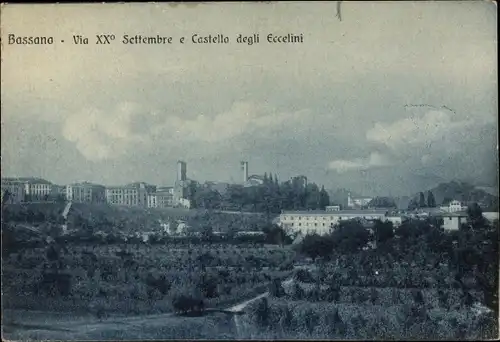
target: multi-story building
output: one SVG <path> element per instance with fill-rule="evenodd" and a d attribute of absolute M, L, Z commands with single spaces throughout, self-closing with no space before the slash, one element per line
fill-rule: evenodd
<path fill-rule="evenodd" d="M 81 182 L 77 183 L 71 184 L 66 187 L 66 196 L 67 200 L 74 202 L 81 203 L 106 203 L 106 190 L 104 186 L 87 182 Z"/>
<path fill-rule="evenodd" d="M 352 198 L 350 193 L 348 193 L 347 206 L 350 208 L 360 208 L 365 206 L 369 204 L 372 199 L 371 197 L 356 197 L 355 199 L 353 196 Z"/>
<path fill-rule="evenodd" d="M 457 200 L 453 200 L 446 206 L 441 206 L 440 209 L 441 210 L 445 212 L 451 213 L 464 211 L 467 210 L 467 205 Z"/>
<path fill-rule="evenodd" d="M 467 222 L 467 214 L 463 212 L 448 212 L 450 213 L 435 214 L 432 216 L 443 219 L 442 220 L 442 224 L 443 229 L 448 230 L 460 230 L 460 229 L 462 225 L 463 224 Z"/>
<path fill-rule="evenodd" d="M 280 225 L 285 228 L 300 232 L 304 234 L 312 233 L 323 234 L 329 233 L 334 226 L 341 221 L 344 221 L 354 219 L 359 219 L 367 221 L 372 221 L 376 220 L 387 221 L 388 219 L 387 212 L 378 210 L 350 210 L 328 211 L 321 211 L 284 211 L 280 216 Z"/>
<path fill-rule="evenodd" d="M 105 193 L 106 200 L 109 204 L 118 205 L 133 206 L 148 207 L 148 194 L 154 193 L 156 191 L 156 187 L 142 182 L 137 182 L 123 186 L 106 187 Z"/>
<path fill-rule="evenodd" d="M 148 194 L 148 207 L 151 208 L 164 208 L 173 207 L 174 203 L 173 202 L 173 192 L 169 190 L 163 191 L 156 191 L 158 192 Z"/>
<path fill-rule="evenodd" d="M 25 197 L 25 193 L 24 184 L 20 183 L 12 182 L 2 179 L 1 183 L 1 187 L 2 203 L 19 203 L 24 201 Z"/>
<path fill-rule="evenodd" d="M 45 179 L 30 177 L 22 177 L 18 178 L 3 178 L 2 181 L 3 184 L 17 184 L 23 187 L 24 197 L 24 201 L 44 201 L 48 200 L 53 192 L 53 184 Z"/>
<path fill-rule="evenodd" d="M 264 176 L 258 175 L 252 175 L 246 178 L 248 179 L 244 185 L 245 187 L 249 187 L 258 186 L 264 184 Z"/>

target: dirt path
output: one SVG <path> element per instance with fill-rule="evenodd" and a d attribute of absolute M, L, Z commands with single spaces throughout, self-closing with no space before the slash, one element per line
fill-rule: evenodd
<path fill-rule="evenodd" d="M 51 336 L 57 334 L 57 339 L 67 339 L 71 336 L 84 336 L 90 333 L 100 331 L 125 331 L 130 329 L 165 326 L 169 320 L 178 318 L 177 314 L 171 313 L 124 317 L 111 317 L 100 319 L 90 316 L 73 317 L 59 313 L 50 313 L 38 311 L 6 310 L 5 314 L 11 318 L 8 322 L 4 322 L 4 332 L 8 334 L 17 332 L 28 331 L 38 334 L 51 333 Z M 241 313 L 250 304 L 262 298 L 269 296 L 269 292 L 265 292 L 241 303 L 227 308 L 213 311 L 220 311 L 228 313 Z M 291 278 L 282 283 L 286 285 L 292 282 Z"/>

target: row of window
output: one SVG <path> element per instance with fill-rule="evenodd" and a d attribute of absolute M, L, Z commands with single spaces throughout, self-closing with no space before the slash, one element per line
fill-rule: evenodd
<path fill-rule="evenodd" d="M 375 219 L 380 217 L 378 216 L 345 216 L 347 217 L 338 216 L 339 221 L 340 220 L 345 219 L 359 218 L 368 219 Z M 284 219 L 282 220 L 288 220 L 286 219 L 292 220 L 295 218 L 292 216 L 291 215 L 288 219 L 286 216 L 282 218 Z M 312 217 L 305 217 L 304 219 L 306 220 L 313 219 Z M 330 216 L 330 220 L 334 220 L 336 216 Z M 327 220 L 328 218 L 324 216 L 323 215 L 323 220 Z M 300 216 L 299 215 L 298 220 L 302 220 L 302 217 Z M 314 220 L 317 221 L 318 219 L 318 217 L 314 217 Z"/>
<path fill-rule="evenodd" d="M 304 223 L 304 226 L 312 226 L 312 224 L 310 223 Z M 296 224 L 292 222 L 291 225 L 292 227 Z M 301 224 L 299 221 L 298 226 L 302 226 L 302 222 Z M 314 223 L 314 226 L 318 226 L 318 223 Z M 322 223 L 322 226 L 326 226 L 326 224 L 324 223 Z"/>
<path fill-rule="evenodd" d="M 107 190 L 106 192 L 113 195 L 116 194 L 128 194 L 126 195 L 133 194 L 137 194 L 137 190 Z"/>

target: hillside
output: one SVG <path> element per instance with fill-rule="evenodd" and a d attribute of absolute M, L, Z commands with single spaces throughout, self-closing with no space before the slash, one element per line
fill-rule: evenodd
<path fill-rule="evenodd" d="M 427 197 L 427 191 L 431 191 L 434 195 L 437 204 L 440 205 L 444 202 L 451 200 L 457 200 L 467 202 L 478 202 L 485 211 L 498 211 L 498 197 L 486 191 L 479 187 L 476 187 L 466 182 L 452 181 L 446 183 L 442 183 L 424 192 Z M 411 198 L 418 198 L 418 193 L 412 196 Z"/>
<path fill-rule="evenodd" d="M 67 219 L 68 230 L 79 230 L 102 231 L 106 233 L 126 233 L 160 231 L 162 222 L 169 222 L 177 220 L 185 221 L 195 232 L 210 226 L 214 231 L 237 230 L 261 230 L 269 222 L 263 215 L 251 213 L 225 213 L 193 209 L 193 210 L 170 208 L 161 209 L 157 208 L 124 207 L 105 204 L 92 204 L 74 203 L 69 211 Z M 5 206 L 2 218 L 4 222 L 15 223 L 16 230 L 23 229 L 25 225 L 37 230 L 48 231 L 54 226 L 60 226 L 64 221 L 62 214 L 66 203 L 24 203 L 22 204 L 10 204 Z"/>
<path fill-rule="evenodd" d="M 347 207 L 348 198 L 348 194 L 350 193 L 352 198 L 353 197 L 362 197 L 357 193 L 344 188 L 340 188 L 340 189 L 333 190 L 329 190 L 328 192 L 330 199 L 330 204 L 335 205 L 340 205 L 344 207 Z"/>

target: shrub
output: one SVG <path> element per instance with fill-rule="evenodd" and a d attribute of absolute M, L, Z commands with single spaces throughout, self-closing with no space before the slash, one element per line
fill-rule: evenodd
<path fill-rule="evenodd" d="M 285 295 L 285 291 L 280 280 L 278 279 L 274 279 L 270 284 L 269 288 L 269 292 L 271 296 L 279 298 L 279 297 L 283 297 Z"/>
<path fill-rule="evenodd" d="M 316 281 L 312 275 L 308 270 L 302 269 L 300 269 L 296 271 L 294 277 L 295 279 L 301 282 L 308 283 L 313 283 Z"/>
<path fill-rule="evenodd" d="M 172 300 L 172 305 L 176 311 L 180 312 L 199 311 L 203 311 L 204 309 L 204 302 L 202 299 L 192 296 L 181 295 L 174 297 Z"/>

